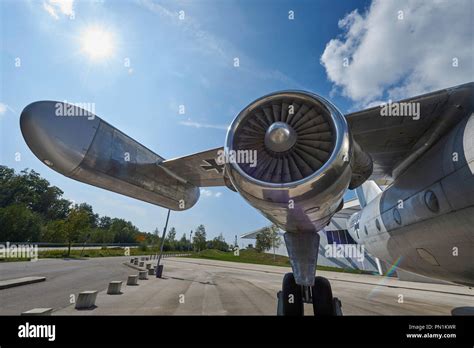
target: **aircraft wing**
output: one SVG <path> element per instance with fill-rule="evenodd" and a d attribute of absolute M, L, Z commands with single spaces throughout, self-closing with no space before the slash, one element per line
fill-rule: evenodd
<path fill-rule="evenodd" d="M 376 107 L 345 115 L 354 138 L 363 149 L 371 155 L 374 165 L 373 173 L 371 179 L 382 185 L 388 184 L 435 143 L 465 116 L 473 111 L 474 97 L 474 82 L 450 88 L 403 100 L 396 103 L 419 103 L 419 117 L 393 116 L 381 116 L 381 107 Z"/>
<path fill-rule="evenodd" d="M 181 178 L 198 187 L 221 186 L 225 186 L 223 173 L 224 165 L 219 163 L 218 162 L 219 151 L 223 151 L 223 147 L 220 147 L 198 153 L 164 161 L 159 164 L 161 166 L 180 176 Z"/>

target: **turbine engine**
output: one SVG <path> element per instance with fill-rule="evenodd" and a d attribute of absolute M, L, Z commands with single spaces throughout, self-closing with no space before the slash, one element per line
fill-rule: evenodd
<path fill-rule="evenodd" d="M 352 139 L 345 117 L 327 100 L 317 95 L 299 91 L 284 91 L 264 96 L 247 106 L 235 119 L 228 130 L 225 148 L 225 171 L 235 189 L 253 206 L 263 213 L 266 217 L 288 232 L 313 231 L 322 229 L 329 221 L 334 213 L 343 206 L 343 195 L 347 188 L 355 188 L 368 178 L 372 171 L 372 160 Z"/>

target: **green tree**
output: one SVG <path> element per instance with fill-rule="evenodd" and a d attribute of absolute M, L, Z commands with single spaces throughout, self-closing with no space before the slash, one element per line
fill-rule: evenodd
<path fill-rule="evenodd" d="M 169 231 L 167 232 L 165 241 L 164 250 L 175 250 L 176 248 L 176 240 L 175 242 L 176 235 L 176 231 L 175 227 L 171 227 Z"/>
<path fill-rule="evenodd" d="M 278 232 L 279 230 L 277 226 L 273 225 L 263 229 L 257 234 L 256 239 L 256 244 L 255 248 L 258 252 L 262 252 L 267 251 L 271 249 L 275 250 L 277 248 L 281 246 L 282 242 L 281 238 Z"/>
<path fill-rule="evenodd" d="M 0 209 L 0 241 L 21 242 L 29 241 L 34 242 L 39 241 L 41 230 L 41 220 L 40 216 L 32 211 L 23 204 L 16 203 Z"/>
<path fill-rule="evenodd" d="M 171 242 L 175 241 L 177 231 L 176 233 L 176 231 L 175 227 L 171 227 L 171 228 L 167 234 L 167 239 Z"/>
<path fill-rule="evenodd" d="M 111 218 L 107 216 L 103 216 L 98 219 L 98 224 L 97 224 L 100 229 L 105 229 L 105 230 L 109 229 L 112 224 L 112 218 Z"/>
<path fill-rule="evenodd" d="M 81 235 L 91 229 L 90 222 L 90 217 L 86 211 L 82 209 L 73 208 L 70 212 L 63 225 L 65 237 L 68 244 L 68 251 L 67 256 L 70 256 L 70 252 L 72 243 L 78 241 Z"/>
<path fill-rule="evenodd" d="M 23 170 L 19 174 L 15 174 L 14 170 L 4 166 L 0 166 L 0 207 L 5 207 L 12 204 L 23 204 L 29 208 L 34 212 L 38 213 L 45 218 L 51 220 L 65 218 L 68 212 L 70 203 L 69 201 L 61 198 L 63 191 L 54 186 L 50 186 L 50 183 L 33 170 L 28 171 L 27 169 Z"/>
<path fill-rule="evenodd" d="M 47 223 L 43 229 L 42 233 L 41 242 L 60 243 L 64 243 L 68 241 L 66 237 L 64 228 L 65 220 L 55 220 Z"/>
<path fill-rule="evenodd" d="M 109 228 L 109 232 L 110 230 L 114 236 L 113 243 L 134 243 L 137 239 L 139 231 L 132 223 L 123 219 L 114 218 Z M 143 241 L 145 238 L 143 235 Z"/>
<path fill-rule="evenodd" d="M 227 251 L 229 250 L 229 246 L 225 241 L 224 237 L 223 236 L 221 232 L 219 235 L 219 236 L 214 238 L 210 243 L 210 248 L 223 251 Z"/>
<path fill-rule="evenodd" d="M 97 227 L 99 219 L 99 216 L 93 212 L 93 210 L 92 206 L 86 203 L 82 203 L 76 206 L 76 208 L 80 210 L 85 212 L 88 217 L 90 227 Z"/>
<path fill-rule="evenodd" d="M 193 240 L 193 248 L 199 252 L 205 249 L 206 247 L 206 231 L 204 225 L 200 224 L 197 228 L 194 233 Z"/>
<path fill-rule="evenodd" d="M 182 251 L 190 250 L 190 242 L 187 240 L 186 235 L 184 232 L 181 238 L 178 242 L 178 248 L 181 252 Z"/>

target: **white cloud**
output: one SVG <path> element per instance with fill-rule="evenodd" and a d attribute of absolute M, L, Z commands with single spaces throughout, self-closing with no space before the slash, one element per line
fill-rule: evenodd
<path fill-rule="evenodd" d="M 2 116 L 6 115 L 7 111 L 10 111 L 12 113 L 16 113 L 16 112 L 13 108 L 8 105 L 4 103 L 0 102 L 0 117 L 4 117 Z"/>
<path fill-rule="evenodd" d="M 378 99 L 398 99 L 423 93 L 472 81 L 474 76 L 473 61 L 473 43 L 472 25 L 473 17 L 472 4 L 469 0 L 431 1 L 414 0 L 410 1 L 384 1 L 374 0 L 366 12 L 361 14 L 356 10 L 346 15 L 338 24 L 343 32 L 342 36 L 329 41 L 321 57 L 321 64 L 325 67 L 328 78 L 343 95 L 364 106 L 371 104 Z M 456 57 L 459 63 L 459 67 L 453 67 L 453 61 Z M 344 67 L 344 58 L 348 58 L 349 66 Z"/>
<path fill-rule="evenodd" d="M 57 13 L 56 12 L 55 8 L 51 5 L 45 2 L 43 2 L 43 6 L 44 10 L 46 10 L 51 16 L 57 20 L 59 17 Z"/>
<path fill-rule="evenodd" d="M 6 104 L 0 102 L 0 115 L 4 115 L 6 113 L 7 109 L 8 108 Z"/>
<path fill-rule="evenodd" d="M 188 120 L 186 121 L 180 121 L 179 124 L 190 127 L 201 128 L 207 128 L 218 129 L 227 130 L 229 126 L 210 124 L 206 124 Z"/>
<path fill-rule="evenodd" d="M 59 19 L 59 15 L 62 14 L 66 16 L 71 16 L 74 12 L 74 0 L 46 0 L 48 1 L 43 1 L 43 9 L 50 14 L 53 18 L 58 19 Z"/>
<path fill-rule="evenodd" d="M 207 189 L 201 188 L 200 191 L 201 196 L 206 197 L 215 197 L 217 198 L 221 196 L 222 194 L 222 192 L 217 192 L 213 193 L 213 191 Z"/>

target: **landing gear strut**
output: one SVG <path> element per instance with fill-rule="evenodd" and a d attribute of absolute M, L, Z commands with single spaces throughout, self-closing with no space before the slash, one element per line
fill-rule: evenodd
<path fill-rule="evenodd" d="M 290 316 L 300 316 L 304 315 L 304 303 L 312 303 L 313 307 L 314 316 L 342 316 L 342 305 L 339 299 L 333 297 L 330 283 L 325 277 L 316 276 L 313 287 L 296 285 L 293 273 L 287 273 L 284 277 L 281 291 L 277 293 L 278 303 L 277 315 Z"/>

